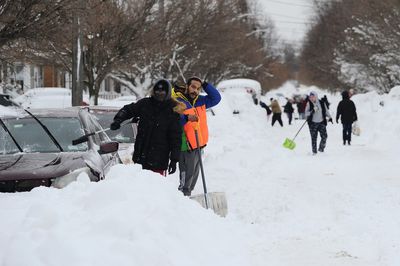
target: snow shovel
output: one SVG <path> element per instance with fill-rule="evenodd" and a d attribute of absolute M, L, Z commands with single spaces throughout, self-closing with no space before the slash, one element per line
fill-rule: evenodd
<path fill-rule="evenodd" d="M 308 121 L 306 120 L 300 128 L 296 134 L 293 139 L 286 138 L 283 144 L 284 147 L 291 150 L 295 149 L 296 145 L 296 143 L 294 141 L 297 136 L 300 132 L 306 123 Z"/>
<path fill-rule="evenodd" d="M 83 136 L 78 138 L 79 139 L 72 140 L 72 145 L 77 145 L 81 143 L 87 142 L 89 140 L 88 137 L 104 132 L 111 130 L 109 129 L 111 128 L 106 128 L 98 131 L 89 133 L 84 135 Z M 126 123 L 121 125 L 121 127 L 133 122 L 130 121 Z"/>
<path fill-rule="evenodd" d="M 222 217 L 226 217 L 228 209 L 227 204 L 226 196 L 224 192 L 214 192 L 208 193 L 206 184 L 204 171 L 201 154 L 198 135 L 198 131 L 199 130 L 195 129 L 195 135 L 197 147 L 197 151 L 199 158 L 202 179 L 204 194 L 196 195 L 189 197 L 196 201 L 203 207 L 207 209 L 211 209 L 217 214 Z"/>

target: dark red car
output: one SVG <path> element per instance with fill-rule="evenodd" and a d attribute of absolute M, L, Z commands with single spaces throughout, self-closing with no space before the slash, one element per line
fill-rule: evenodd
<path fill-rule="evenodd" d="M 89 137 L 87 142 L 72 146 L 72 140 L 76 139 L 85 134 L 103 130 L 96 119 L 87 110 L 78 108 L 71 108 L 67 109 L 34 109 L 14 111 L 5 115 L 0 113 L 0 192 L 28 191 L 37 186 L 46 186 L 63 187 L 77 178 L 79 174 L 83 172 L 87 173 L 92 181 L 102 180 L 110 167 L 120 161 L 116 153 L 118 149 L 118 142 L 111 142 L 106 133 L 99 133 Z"/>

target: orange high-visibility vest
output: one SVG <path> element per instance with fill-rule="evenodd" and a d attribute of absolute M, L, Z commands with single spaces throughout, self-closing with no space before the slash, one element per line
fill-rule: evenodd
<path fill-rule="evenodd" d="M 196 149 L 197 147 L 196 139 L 195 134 L 195 130 L 197 130 L 198 134 L 199 144 L 200 148 L 205 146 L 207 144 L 208 140 L 208 129 L 207 122 L 206 107 L 207 106 L 203 105 L 201 106 L 193 107 L 184 111 L 185 116 L 186 115 L 196 115 L 199 119 L 199 121 L 195 122 L 188 121 L 185 125 L 184 127 L 184 131 L 186 135 L 187 140 L 191 149 Z"/>

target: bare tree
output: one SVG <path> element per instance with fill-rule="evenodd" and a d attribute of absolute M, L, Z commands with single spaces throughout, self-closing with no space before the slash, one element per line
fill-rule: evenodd
<path fill-rule="evenodd" d="M 182 79 L 182 75 L 197 75 L 214 83 L 226 78 L 244 77 L 260 79 L 269 74 L 267 66 L 277 58 L 268 44 L 272 43 L 273 28 L 272 24 L 259 25 L 253 15 L 249 16 L 247 7 L 244 1 L 231 0 L 225 1 L 206 0 L 202 1 L 189 0 L 168 2 L 164 7 L 163 20 L 155 19 L 153 26 L 144 36 L 145 42 L 148 44 L 143 51 L 143 56 L 127 65 L 123 71 L 115 74 L 116 78 L 123 79 L 128 82 L 132 82 L 132 87 L 138 86 L 142 87 L 150 84 L 145 81 L 149 78 L 155 79 L 163 77 L 175 80 Z M 259 30 L 254 29 L 255 25 L 259 26 Z"/>
<path fill-rule="evenodd" d="M 59 23 L 64 19 L 67 11 L 71 8 L 73 1 L 71 0 L 60 0 L 56 1 L 48 0 L 32 0 L 28 1 L 24 0 L 0 0 L 0 47 L 8 43 L 21 39 L 35 40 L 42 39 L 46 36 L 50 35 L 54 33 L 52 25 Z"/>

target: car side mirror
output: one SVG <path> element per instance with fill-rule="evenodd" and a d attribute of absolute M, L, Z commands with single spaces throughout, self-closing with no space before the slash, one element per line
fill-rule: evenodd
<path fill-rule="evenodd" d="M 99 154 L 105 154 L 112 153 L 118 151 L 119 145 L 119 144 L 120 143 L 112 141 L 114 142 L 110 142 L 102 143 L 100 146 Z"/>

